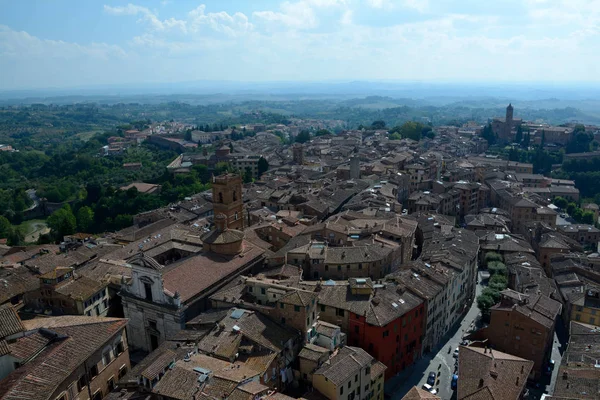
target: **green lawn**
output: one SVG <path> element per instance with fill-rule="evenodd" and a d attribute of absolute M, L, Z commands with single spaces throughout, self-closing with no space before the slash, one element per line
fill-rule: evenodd
<path fill-rule="evenodd" d="M 30 220 L 22 222 L 18 227 L 20 228 L 23 233 L 25 240 L 25 242 L 29 243 L 36 242 L 39 235 L 43 234 L 48 232 L 48 228 L 45 220 L 37 219 L 33 219 L 35 220 Z"/>

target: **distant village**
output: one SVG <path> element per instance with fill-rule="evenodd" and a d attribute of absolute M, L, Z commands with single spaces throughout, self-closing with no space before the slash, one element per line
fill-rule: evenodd
<path fill-rule="evenodd" d="M 432 126 L 435 136 L 418 140 L 390 138 L 389 129 L 359 129 L 315 136 L 301 144 L 294 140 L 304 129 L 328 129 L 326 122 L 292 119 L 291 124 L 256 124 L 210 132 L 176 122 L 153 123 L 147 130 L 128 130 L 99 150 L 99 156 L 109 157 L 146 141 L 180 154 L 165 167 L 170 174 L 187 175 L 195 165 L 204 165 L 213 173 L 224 162 L 233 172 L 212 175 L 211 189 L 165 207 L 135 215 L 132 227 L 99 235 L 82 232 L 66 236 L 61 244 L 12 247 L 0 244 L 0 400 L 149 399 L 174 400 L 239 400 L 528 399 L 600 399 L 600 254 L 599 205 L 584 203 L 581 208 L 594 214 L 592 224 L 577 223 L 555 201 L 556 197 L 580 203 L 580 191 L 573 181 L 534 173 L 533 165 L 488 154 L 488 141 L 481 136 L 485 127 L 471 122 L 462 126 Z M 503 117 L 489 122 L 497 141 L 511 145 L 519 131 L 527 130 L 531 144 L 561 149 L 573 138 L 574 126 L 549 126 L 514 118 L 511 104 Z M 160 191 L 160 185 L 133 181 L 128 187 L 150 194 Z M 597 152 L 565 154 L 565 160 L 599 157 Z M 268 171 L 260 172 L 260 159 L 268 161 Z M 253 180 L 245 184 L 241 175 L 248 170 Z M 234 142 L 231 134 L 253 132 Z M 599 127 L 586 126 L 586 132 L 600 133 Z M 135 170 L 141 166 L 133 162 L 122 167 Z"/>

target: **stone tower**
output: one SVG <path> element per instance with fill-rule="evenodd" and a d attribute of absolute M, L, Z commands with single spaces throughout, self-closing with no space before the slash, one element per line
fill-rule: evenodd
<path fill-rule="evenodd" d="M 504 128 L 505 132 L 504 133 L 505 139 L 511 139 L 511 135 L 513 124 L 513 108 L 511 103 L 510 102 L 506 109 L 506 115 Z"/>
<path fill-rule="evenodd" d="M 215 177 L 213 175 L 212 184 L 213 208 L 213 214 L 217 216 L 222 213 L 227 219 L 226 225 L 231 229 L 235 229 L 240 230 L 244 229 L 243 201 L 242 198 L 242 180 L 240 176 L 236 174 L 226 174 Z"/>
<path fill-rule="evenodd" d="M 292 147 L 293 155 L 293 162 L 298 165 L 303 165 L 304 163 L 304 152 L 303 145 L 301 144 L 296 144 Z"/>
<path fill-rule="evenodd" d="M 350 159 L 350 179 L 359 179 L 360 177 L 360 158 L 357 156 L 352 156 Z"/>

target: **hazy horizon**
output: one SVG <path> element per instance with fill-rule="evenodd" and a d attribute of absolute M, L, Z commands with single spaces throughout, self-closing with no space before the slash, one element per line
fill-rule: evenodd
<path fill-rule="evenodd" d="M 166 85 L 197 81 L 265 83 L 297 83 L 373 81 L 440 83 L 586 85 L 600 83 L 597 71 L 600 64 L 600 2 L 592 0 L 508 0 L 500 2 L 482 2 L 478 0 L 264 0 L 259 2 L 206 0 L 202 2 L 159 0 L 127 3 L 122 1 L 84 2 L 74 0 L 15 2 L 0 0 L 0 91 L 51 89 L 69 89 L 121 85 Z"/>

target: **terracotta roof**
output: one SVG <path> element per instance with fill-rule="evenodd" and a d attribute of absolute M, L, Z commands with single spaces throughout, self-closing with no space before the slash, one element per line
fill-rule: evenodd
<path fill-rule="evenodd" d="M 315 345 L 311 344 L 307 344 L 300 350 L 299 357 L 314 361 L 319 360 L 324 354 L 329 353 L 328 349 Z"/>
<path fill-rule="evenodd" d="M 367 352 L 360 348 L 347 346 L 344 346 L 319 368 L 315 371 L 314 375 L 322 375 L 335 385 L 338 386 L 346 382 L 350 377 L 354 375 L 363 368 L 371 364 L 373 359 Z"/>
<path fill-rule="evenodd" d="M 340 327 L 336 325 L 323 321 L 318 321 L 316 325 L 315 329 L 318 334 L 323 335 L 327 337 L 332 338 L 335 336 L 336 332 L 340 330 Z"/>
<path fill-rule="evenodd" d="M 99 318 L 94 322 L 81 316 L 78 324 L 75 317 L 68 317 L 65 324 L 61 324 L 61 317 L 43 319 L 50 322 L 52 326 L 51 330 L 59 335 L 33 360 L 9 374 L 4 380 L 0 381 L 0 400 L 40 400 L 49 399 L 60 385 L 65 382 L 82 363 L 103 347 L 105 343 L 126 327 L 127 319 Z"/>
<path fill-rule="evenodd" d="M 192 371 L 175 366 L 175 367 L 167 372 L 160 380 L 153 389 L 153 393 L 173 399 L 184 400 L 192 399 L 195 394 L 200 391 L 198 380 L 198 374 Z"/>
<path fill-rule="evenodd" d="M 440 400 L 440 397 L 434 395 L 429 392 L 415 386 L 413 386 L 409 391 L 401 400 Z"/>
<path fill-rule="evenodd" d="M 316 293 L 298 289 L 291 291 L 287 294 L 279 299 L 279 302 L 287 304 L 297 305 L 302 306 L 306 306 L 314 303 L 318 296 Z"/>
<path fill-rule="evenodd" d="M 241 254 L 229 257 L 212 253 L 206 253 L 194 256 L 170 265 L 167 270 L 163 275 L 164 283 L 164 287 L 172 293 L 179 293 L 183 302 L 184 302 L 194 297 L 218 282 L 224 279 L 237 271 L 241 270 L 257 260 L 263 255 L 264 251 L 244 241 L 244 249 Z"/>
<path fill-rule="evenodd" d="M 52 338 L 48 331 L 36 330 L 29 334 L 20 338 L 14 342 L 9 344 L 10 353 L 14 357 L 20 360 L 26 360 L 37 353 L 45 347 L 51 342 Z"/>
<path fill-rule="evenodd" d="M 459 353 L 459 361 L 458 398 L 473 400 L 479 399 L 502 400 L 518 400 L 527 382 L 527 378 L 533 367 L 534 362 L 494 350 L 461 346 Z"/>
<path fill-rule="evenodd" d="M 14 309 L 10 304 L 5 304 L 7 305 L 0 306 L 0 338 L 4 338 L 13 334 L 24 331 L 25 329 L 19 317 Z"/>
<path fill-rule="evenodd" d="M 84 301 L 88 299 L 98 292 L 103 288 L 107 286 L 107 283 L 103 283 L 83 276 L 81 276 L 55 288 L 56 292 L 79 301 Z"/>
<path fill-rule="evenodd" d="M 50 271 L 41 275 L 40 274 L 40 278 L 52 279 L 56 279 L 59 276 L 65 275 L 64 274 L 72 271 L 72 268 L 66 267 L 57 267 Z"/>

